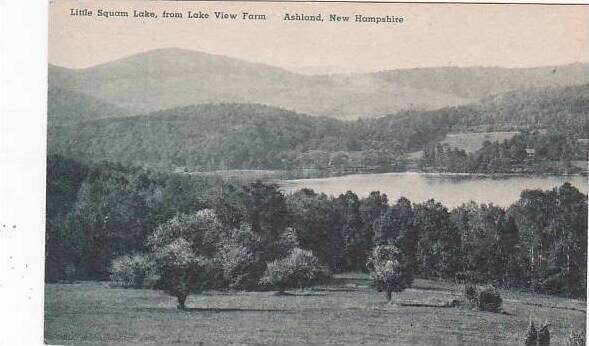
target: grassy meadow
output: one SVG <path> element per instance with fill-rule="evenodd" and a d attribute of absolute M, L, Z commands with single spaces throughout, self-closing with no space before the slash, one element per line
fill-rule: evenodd
<path fill-rule="evenodd" d="M 465 133 L 457 133 L 447 134 L 446 138 L 440 144 L 447 144 L 451 147 L 461 149 L 468 153 L 472 153 L 482 148 L 485 141 L 496 142 L 502 143 L 504 141 L 512 138 L 520 132 L 515 131 L 502 131 L 498 132 Z"/>
<path fill-rule="evenodd" d="M 396 305 L 387 304 L 384 295 L 371 288 L 368 274 L 344 274 L 335 276 L 331 283 L 302 290 L 288 291 L 289 295 L 277 296 L 270 292 L 250 292 L 210 291 L 189 297 L 185 311 L 176 309 L 176 299 L 159 291 L 112 288 L 105 282 L 86 282 L 70 284 L 47 284 L 45 295 L 45 336 L 47 344 L 115 344 L 134 345 L 145 344 L 158 345 L 181 344 L 256 345 L 264 344 L 279 345 L 362 345 L 521 345 L 531 315 L 538 325 L 547 320 L 551 322 L 550 331 L 553 345 L 564 345 L 571 329 L 584 330 L 586 313 L 584 301 L 534 294 L 502 291 L 504 313 L 479 312 L 464 308 L 444 307 L 450 301 L 461 298 L 462 287 L 448 283 L 417 279 L 412 287 L 394 297 Z"/>
<path fill-rule="evenodd" d="M 444 140 L 440 141 L 442 145 L 446 144 L 453 148 L 463 150 L 467 153 L 473 153 L 482 148 L 485 141 L 496 142 L 502 143 L 504 141 L 512 138 L 520 132 L 514 131 L 496 131 L 494 132 L 484 132 L 462 133 L 451 133 L 447 134 Z M 408 159 L 419 160 L 423 155 L 423 151 L 421 150 L 408 154 Z"/>

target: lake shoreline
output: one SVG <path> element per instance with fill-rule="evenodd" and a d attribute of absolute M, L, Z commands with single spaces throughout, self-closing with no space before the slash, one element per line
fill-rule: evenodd
<path fill-rule="evenodd" d="M 222 170 L 195 172 L 175 172 L 195 176 L 217 177 L 226 178 L 257 179 L 270 182 L 286 180 L 296 180 L 311 179 L 330 178 L 361 175 L 386 174 L 407 174 L 430 175 L 459 176 L 502 177 L 518 176 L 521 177 L 588 177 L 587 172 L 570 173 L 538 172 L 506 172 L 488 173 L 482 172 L 478 173 L 470 172 L 456 172 L 409 170 L 401 170 L 383 171 L 379 170 L 353 171 L 343 172 L 313 169 L 287 170 L 255 169 L 231 169 L 227 170 Z"/>
<path fill-rule="evenodd" d="M 290 194 L 306 188 L 335 197 L 348 191 L 352 191 L 362 198 L 367 196 L 374 191 L 386 194 L 391 201 L 402 197 L 408 198 L 410 201 L 418 203 L 433 199 L 440 202 L 450 208 L 472 201 L 508 207 L 519 198 L 522 191 L 527 190 L 551 190 L 568 182 L 585 194 L 589 191 L 587 178 L 579 175 L 536 175 L 507 173 L 501 174 L 475 173 L 432 173 L 410 172 L 391 172 L 389 173 L 355 174 L 338 176 L 291 179 L 274 179 L 267 182 L 277 184 L 284 194 Z"/>

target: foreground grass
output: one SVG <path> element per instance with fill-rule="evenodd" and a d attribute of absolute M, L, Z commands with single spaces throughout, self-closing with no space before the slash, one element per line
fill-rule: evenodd
<path fill-rule="evenodd" d="M 520 345 L 530 316 L 538 322 L 551 321 L 552 345 L 563 345 L 571 328 L 579 330 L 585 328 L 585 302 L 574 300 L 540 295 L 503 292 L 505 314 L 497 314 L 454 308 L 435 307 L 460 297 L 461 287 L 451 284 L 417 279 L 412 288 L 398 295 L 395 300 L 401 305 L 389 305 L 384 302 L 384 296 L 371 289 L 366 275 L 360 274 L 337 275 L 331 284 L 293 292 L 286 296 L 275 296 L 270 292 L 210 292 L 189 297 L 186 311 L 176 310 L 175 299 L 158 291 L 109 288 L 107 283 L 52 284 L 46 285 L 45 318 L 45 337 L 48 344 L 151 344 L 155 345 L 176 344 L 227 344 L 337 345 L 383 344 L 404 345 Z"/>

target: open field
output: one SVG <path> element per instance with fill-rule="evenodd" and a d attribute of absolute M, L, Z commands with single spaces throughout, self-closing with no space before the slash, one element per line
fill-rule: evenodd
<path fill-rule="evenodd" d="M 495 142 L 496 141 L 500 143 L 513 137 L 520 132 L 514 131 L 498 131 L 496 132 L 486 132 L 464 133 L 451 133 L 447 134 L 445 139 L 440 142 L 442 145 L 447 144 L 452 148 L 456 148 L 464 150 L 467 153 L 472 153 L 480 149 L 485 141 Z M 421 159 L 423 151 L 419 151 L 408 154 L 408 159 Z"/>
<path fill-rule="evenodd" d="M 500 143 L 513 137 L 520 132 L 514 131 L 507 131 L 505 132 L 492 132 L 470 133 L 454 133 L 448 134 L 441 144 L 447 144 L 451 147 L 461 149 L 468 153 L 474 152 L 480 149 L 485 141 L 495 142 L 496 141 Z"/>
<path fill-rule="evenodd" d="M 270 292 L 210 292 L 189 297 L 186 312 L 175 308 L 175 299 L 158 291 L 109 288 L 107 283 L 87 282 L 75 284 L 47 284 L 46 289 L 45 336 L 49 344 L 204 344 L 267 344 L 356 345 L 363 344 L 426 345 L 520 345 L 531 315 L 538 324 L 548 319 L 552 324 L 550 331 L 554 345 L 563 345 L 571 328 L 585 329 L 585 303 L 577 300 L 514 292 L 502 292 L 505 312 L 500 314 L 474 311 L 462 308 L 436 307 L 460 296 L 461 289 L 458 285 L 418 279 L 411 288 L 395 297 L 401 305 L 387 305 L 384 296 L 370 288 L 367 276 L 363 274 L 338 275 L 331 284 L 298 291 L 291 291 L 291 295 L 275 296 Z"/>

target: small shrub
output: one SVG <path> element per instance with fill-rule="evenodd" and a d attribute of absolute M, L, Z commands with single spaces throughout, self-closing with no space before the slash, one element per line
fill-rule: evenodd
<path fill-rule="evenodd" d="M 464 288 L 464 294 L 466 302 L 466 306 L 467 306 L 472 309 L 477 308 L 478 308 L 478 291 L 477 287 L 473 285 L 467 284 Z"/>
<path fill-rule="evenodd" d="M 579 332 L 572 330 L 571 331 L 567 339 L 567 346 L 584 346 L 586 345 L 585 340 L 585 335 L 583 332 Z"/>
<path fill-rule="evenodd" d="M 472 309 L 476 309 L 480 311 L 499 312 L 501 311 L 502 299 L 499 292 L 493 287 L 487 287 L 479 288 L 473 285 L 467 284 L 464 288 L 464 295 L 466 302 L 466 306 Z"/>
<path fill-rule="evenodd" d="M 68 283 L 70 283 L 74 282 L 74 281 L 77 276 L 77 270 L 75 265 L 71 263 L 69 263 L 65 265 L 64 272 L 64 281 Z"/>
<path fill-rule="evenodd" d="M 140 288 L 145 287 L 146 281 L 153 281 L 153 275 L 155 275 L 153 271 L 154 266 L 153 262 L 149 256 L 142 254 L 138 254 L 134 255 L 125 255 L 114 260 L 111 267 L 111 281 L 116 285 L 126 288 Z"/>
<path fill-rule="evenodd" d="M 532 320 L 530 320 L 530 323 L 524 339 L 524 342 L 525 346 L 536 346 L 538 337 L 537 331 L 534 324 Z"/>
<path fill-rule="evenodd" d="M 501 311 L 502 299 L 499 292 L 493 287 L 487 287 L 480 290 L 478 296 L 478 308 L 480 311 L 499 312 Z"/>

